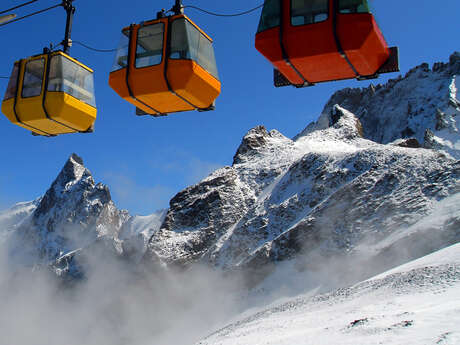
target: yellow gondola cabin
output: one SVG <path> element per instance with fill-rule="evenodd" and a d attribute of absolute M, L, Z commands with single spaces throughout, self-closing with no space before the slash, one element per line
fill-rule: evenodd
<path fill-rule="evenodd" d="M 114 66 L 109 77 L 109 84 L 119 96 L 136 106 L 138 115 L 149 114 L 155 116 L 161 116 L 169 113 L 193 110 L 214 110 L 214 102 L 220 93 L 221 88 L 211 38 L 187 17 L 183 13 L 165 17 L 160 14 L 158 19 L 132 25 L 122 30 L 122 38 L 116 56 Z"/>
<path fill-rule="evenodd" d="M 94 93 L 93 71 L 60 50 L 55 52 L 49 52 L 17 61 L 14 65 L 2 106 L 2 113 L 13 123 L 29 130 L 35 135 L 52 136 L 61 134 L 81 132 L 83 133 L 92 132 L 97 112 Z"/>

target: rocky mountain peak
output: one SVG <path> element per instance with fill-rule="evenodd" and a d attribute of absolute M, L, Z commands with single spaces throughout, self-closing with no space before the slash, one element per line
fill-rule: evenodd
<path fill-rule="evenodd" d="M 91 173 L 84 165 L 84 163 L 81 157 L 74 153 L 72 153 L 61 171 L 53 184 L 54 187 L 61 186 L 65 189 L 83 179 L 87 182 L 94 185 L 94 181 L 92 177 Z"/>
<path fill-rule="evenodd" d="M 270 146 L 276 145 L 279 140 L 286 142 L 291 141 L 276 130 L 267 131 L 267 130 L 264 126 L 260 125 L 248 131 L 248 133 L 244 136 L 240 145 L 233 159 L 233 165 L 243 163 L 253 158 L 259 154 L 263 153 L 270 150 Z"/>
<path fill-rule="evenodd" d="M 269 134 L 264 126 L 257 126 L 249 131 L 243 138 L 241 143 L 233 159 L 233 164 L 238 164 L 245 160 L 245 156 L 250 154 L 255 153 L 262 147 L 266 146 Z"/>
<path fill-rule="evenodd" d="M 131 216 L 125 211 L 119 211 L 113 203 L 108 187 L 100 183 L 96 184 L 89 170 L 84 166 L 83 161 L 78 155 L 72 154 L 67 161 L 55 180 L 42 198 L 31 216 L 31 220 L 17 231 L 16 235 L 33 248 L 35 255 L 44 260 L 52 260 L 69 251 L 84 247 L 99 238 L 104 237 L 116 239 L 123 224 Z"/>
<path fill-rule="evenodd" d="M 330 114 L 334 112 L 337 105 L 355 114 L 362 124 L 364 137 L 373 141 L 384 144 L 390 143 L 401 138 L 414 138 L 428 148 L 444 149 L 454 156 L 460 157 L 453 149 L 457 144 L 451 138 L 453 133 L 458 132 L 458 122 L 460 111 L 460 103 L 458 99 L 457 77 L 460 73 L 460 52 L 454 52 L 447 63 L 439 62 L 430 67 L 427 63 L 423 63 L 411 69 L 403 76 L 390 80 L 384 84 L 372 84 L 366 88 L 346 88 L 335 93 L 325 106 L 320 117 L 317 122 L 309 125 L 299 136 L 305 135 L 313 131 L 326 128 L 331 125 Z M 428 136 L 434 144 L 425 142 L 426 130 L 432 131 L 434 136 Z"/>
<path fill-rule="evenodd" d="M 330 114 L 327 114 L 329 126 L 335 129 L 338 134 L 343 139 L 354 139 L 363 137 L 363 128 L 361 123 L 359 119 L 352 113 L 336 104 L 332 108 Z"/>
<path fill-rule="evenodd" d="M 84 166 L 83 161 L 79 156 L 73 153 L 69 158 L 53 183 L 42 199 L 35 213 L 36 217 L 47 213 L 59 203 L 68 198 L 68 195 L 75 191 L 79 193 L 85 190 L 93 189 L 95 187 L 95 183 L 90 171 Z M 103 187 L 98 187 L 107 194 L 102 198 L 106 200 L 111 200 L 108 189 Z"/>
<path fill-rule="evenodd" d="M 323 112 L 317 122 L 312 123 L 308 126 L 300 133 L 294 137 L 294 141 L 302 141 L 310 139 L 322 140 L 349 141 L 364 137 L 364 131 L 360 120 L 351 112 L 337 104 L 330 108 L 330 112 Z"/>

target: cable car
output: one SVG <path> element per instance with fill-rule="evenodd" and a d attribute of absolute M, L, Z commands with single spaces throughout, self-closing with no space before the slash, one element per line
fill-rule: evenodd
<path fill-rule="evenodd" d="M 50 136 L 78 132 L 83 133 L 92 132 L 97 113 L 94 92 L 93 70 L 61 51 L 46 51 L 42 54 L 17 61 L 14 66 L 2 104 L 2 113 L 13 123 L 29 130 L 35 135 Z"/>
<path fill-rule="evenodd" d="M 182 12 L 181 8 L 174 15 L 165 17 L 164 12 L 158 12 L 157 19 L 125 27 L 122 31 L 122 37 L 109 78 L 109 85 L 121 97 L 136 106 L 136 115 L 142 115 L 164 116 L 170 113 L 194 110 L 205 111 L 214 109 L 214 103 L 221 90 L 212 42 L 211 38 L 186 16 Z"/>
<path fill-rule="evenodd" d="M 368 0 L 265 0 L 255 40 L 255 48 L 274 65 L 274 83 L 276 87 L 290 85 L 298 87 L 310 86 L 320 82 L 356 78 L 360 80 L 375 78 L 381 73 L 394 72 L 399 71 L 398 60 L 398 51 L 396 47 L 389 48 L 369 8 Z"/>

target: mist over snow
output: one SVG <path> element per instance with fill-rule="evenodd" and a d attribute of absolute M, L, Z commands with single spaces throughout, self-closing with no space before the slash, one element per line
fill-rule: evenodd
<path fill-rule="evenodd" d="M 197 339 L 211 328 L 219 325 L 216 321 L 227 315 L 235 313 L 237 306 L 233 298 L 236 284 L 229 279 L 224 279 L 221 274 L 204 269 L 196 268 L 186 273 L 178 274 L 171 273 L 147 277 L 132 273 L 122 264 L 107 261 L 95 255 L 90 260 L 86 279 L 71 287 L 61 284 L 54 279 L 51 272 L 41 270 L 35 271 L 10 272 L 3 265 L 0 269 L 0 302 L 2 307 L 0 314 L 0 343 L 21 345 L 78 344 L 98 345 L 111 344 L 185 344 Z"/>
<path fill-rule="evenodd" d="M 362 89 L 344 89 L 334 94 L 317 119 L 292 139 L 261 125 L 247 131 L 233 158 L 233 164 L 211 172 L 207 177 L 175 194 L 166 210 L 151 211 L 150 215 L 134 216 L 114 205 L 109 186 L 96 181 L 81 157 L 72 153 L 48 190 L 34 201 L 19 203 L 0 213 L 0 345 L 109 344 L 132 345 L 155 344 L 246 344 L 459 344 L 460 315 L 459 294 L 460 262 L 460 151 L 458 83 L 460 55 L 457 51 L 446 63 L 416 66 L 404 76 Z M 157 200 L 150 190 L 145 200 Z M 191 169 L 194 178 L 205 172 Z"/>
<path fill-rule="evenodd" d="M 460 338 L 460 243 L 353 286 L 318 295 L 301 295 L 295 298 L 259 311 L 235 321 L 200 341 L 195 345 L 244 345 L 275 344 L 279 345 L 342 344 L 405 344 L 409 345 L 430 344 L 459 344 Z"/>

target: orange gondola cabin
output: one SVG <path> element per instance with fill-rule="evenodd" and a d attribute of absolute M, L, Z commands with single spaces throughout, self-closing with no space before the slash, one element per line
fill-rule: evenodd
<path fill-rule="evenodd" d="M 293 85 L 297 87 L 309 86 L 319 82 L 356 78 L 360 80 L 375 78 L 381 73 L 399 71 L 397 47 L 389 48 L 370 10 L 367 0 L 266 0 L 263 7 L 255 42 L 256 49 L 272 63 L 275 69 L 275 86 Z"/>
<path fill-rule="evenodd" d="M 149 114 L 155 116 L 162 116 L 170 113 L 194 110 L 204 111 L 214 109 L 214 103 L 220 92 L 221 88 L 212 43 L 212 39 L 187 17 L 181 13 L 166 17 L 160 12 L 157 19 L 129 26 L 122 30 L 122 38 L 116 56 L 114 65 L 109 77 L 109 85 L 121 97 L 136 106 L 136 115 L 142 115 Z"/>

